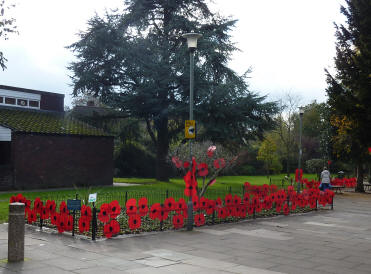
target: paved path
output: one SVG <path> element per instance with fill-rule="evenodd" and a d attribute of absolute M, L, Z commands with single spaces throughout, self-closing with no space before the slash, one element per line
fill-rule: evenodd
<path fill-rule="evenodd" d="M 70 236 L 36 231 L 29 227 L 26 232 L 26 262 L 7 264 L 5 259 L 7 255 L 7 225 L 0 225 L 0 260 L 0 273 L 90 273 L 199 273 L 253 273 L 260 274 L 289 273 L 371 273 L 371 194 L 362 195 L 347 193 L 335 196 L 335 211 L 325 210 L 299 215 L 284 216 L 204 227 L 191 232 L 183 231 L 172 231 L 142 234 L 134 236 L 121 236 L 113 239 L 94 242 L 82 239 L 74 239 Z"/>

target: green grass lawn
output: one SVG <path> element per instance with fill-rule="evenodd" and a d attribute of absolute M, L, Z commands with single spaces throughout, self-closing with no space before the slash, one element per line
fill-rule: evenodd
<path fill-rule="evenodd" d="M 38 196 L 45 201 L 49 199 L 59 202 L 63 200 L 74 199 L 77 193 L 83 202 L 87 202 L 89 193 L 97 193 L 97 202 L 98 206 L 102 203 L 117 199 L 122 206 L 128 198 L 134 198 L 138 199 L 144 196 L 148 198 L 150 204 L 163 201 L 167 196 L 171 196 L 177 199 L 183 196 L 184 182 L 182 178 L 176 178 L 172 179 L 168 182 L 161 182 L 154 179 L 138 178 L 114 178 L 114 182 L 119 183 L 124 183 L 135 184 L 131 186 L 111 186 L 87 188 L 53 189 L 30 191 L 24 191 L 4 192 L 0 193 L 0 223 L 7 222 L 8 216 L 8 205 L 10 197 L 18 193 L 22 193 L 25 197 L 32 200 Z M 254 185 L 270 184 L 270 179 L 266 176 L 223 176 L 217 178 L 216 183 L 207 190 L 206 197 L 215 199 L 219 196 L 221 197 L 230 191 L 234 194 L 242 194 L 242 185 L 247 181 Z M 272 182 L 277 184 L 286 175 L 284 174 L 271 176 Z M 303 178 L 314 179 L 316 174 L 304 174 Z M 202 184 L 201 179 L 197 183 Z"/>

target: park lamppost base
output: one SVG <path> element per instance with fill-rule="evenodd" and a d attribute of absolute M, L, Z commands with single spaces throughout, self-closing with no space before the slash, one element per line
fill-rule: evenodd
<path fill-rule="evenodd" d="M 187 231 L 192 231 L 193 229 L 193 203 L 191 198 L 188 202 L 187 209 L 188 209 L 187 211 L 188 215 L 187 224 Z"/>

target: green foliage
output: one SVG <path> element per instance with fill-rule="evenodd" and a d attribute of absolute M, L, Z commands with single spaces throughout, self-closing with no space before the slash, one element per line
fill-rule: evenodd
<path fill-rule="evenodd" d="M 193 31 L 202 33 L 203 37 L 199 42 L 195 58 L 195 115 L 200 131 L 199 139 L 206 139 L 236 147 L 245 141 L 262 135 L 264 130 L 272 127 L 271 115 L 277 110 L 275 104 L 264 102 L 264 98 L 248 91 L 245 75 L 239 76 L 227 66 L 230 56 L 236 49 L 230 39 L 230 32 L 236 21 L 210 12 L 204 0 L 157 0 L 153 1 L 141 0 L 128 0 L 123 13 L 116 12 L 108 13 L 103 17 L 96 16 L 88 21 L 89 28 L 87 32 L 80 33 L 80 40 L 69 47 L 75 54 L 78 60 L 69 67 L 73 74 L 74 94 L 92 94 L 101 98 L 103 102 L 121 111 L 125 115 L 143 120 L 146 124 L 147 131 L 156 147 L 156 175 L 158 179 L 168 180 L 166 159 L 170 142 L 178 139 L 183 130 L 185 120 L 188 116 L 189 94 L 189 55 L 182 34 Z"/>
<path fill-rule="evenodd" d="M 16 26 L 14 25 L 15 21 L 15 20 L 16 19 L 7 17 L 7 11 L 11 8 L 15 6 L 16 5 L 7 5 L 5 4 L 5 0 L 0 0 L 0 38 L 5 40 L 9 40 L 8 34 L 15 33 L 17 33 Z M 7 69 L 5 64 L 7 60 L 4 56 L 3 52 L 0 51 L 0 66 L 3 70 Z"/>
<path fill-rule="evenodd" d="M 335 24 L 337 41 L 336 46 L 336 55 L 335 60 L 336 74 L 334 77 L 326 70 L 327 75 L 328 89 L 327 87 L 328 102 L 332 110 L 332 121 L 337 130 L 334 142 L 337 154 L 341 157 L 347 156 L 356 163 L 358 171 L 357 190 L 363 192 L 363 163 L 370 160 L 367 149 L 371 144 L 371 110 L 370 106 L 371 98 L 370 88 L 371 64 L 371 5 L 370 1 L 364 0 L 346 0 L 347 7 L 341 6 L 341 13 L 347 17 L 346 25 L 340 25 Z"/>
<path fill-rule="evenodd" d="M 259 149 L 257 159 L 263 161 L 268 175 L 269 173 L 270 175 L 270 171 L 273 171 L 273 173 L 279 173 L 282 169 L 282 165 L 279 160 L 277 153 L 276 155 L 277 148 L 275 143 L 272 138 L 272 137 L 268 136 L 261 144 L 260 148 Z"/>
<path fill-rule="evenodd" d="M 156 158 L 151 154 L 147 152 L 147 150 L 140 145 L 136 143 L 125 143 L 120 146 L 115 150 L 114 157 L 115 172 L 115 176 L 150 177 L 154 177 L 155 171 L 153 164 Z"/>

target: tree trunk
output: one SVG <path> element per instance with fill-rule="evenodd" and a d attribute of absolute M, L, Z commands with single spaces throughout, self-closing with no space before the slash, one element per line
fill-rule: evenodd
<path fill-rule="evenodd" d="M 363 184 L 364 175 L 363 170 L 363 165 L 360 161 L 358 164 L 357 162 L 357 185 L 355 189 L 356 192 L 365 192 Z"/>
<path fill-rule="evenodd" d="M 164 117 L 157 121 L 156 120 L 156 125 L 158 136 L 157 140 L 156 167 L 156 179 L 160 181 L 169 181 L 169 166 L 167 160 L 168 153 L 169 147 L 168 124 L 168 120 L 167 117 Z"/>

